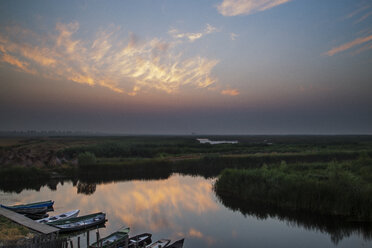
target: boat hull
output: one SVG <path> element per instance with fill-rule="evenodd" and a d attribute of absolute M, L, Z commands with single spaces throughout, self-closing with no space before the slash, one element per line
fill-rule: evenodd
<path fill-rule="evenodd" d="M 126 228 L 122 228 L 118 231 L 113 233 L 106 237 L 101 239 L 97 242 L 96 242 L 89 246 L 92 248 L 100 247 L 102 248 L 115 247 L 119 247 L 120 245 L 125 243 L 126 239 L 128 239 L 129 235 L 130 228 L 128 227 Z"/>
<path fill-rule="evenodd" d="M 184 239 L 181 239 L 165 247 L 166 248 L 182 248 L 184 243 Z"/>
<path fill-rule="evenodd" d="M 50 201 L 38 202 L 26 204 L 23 204 L 11 206 L 1 205 L 1 207 L 11 210 L 21 210 L 34 209 L 38 209 L 46 207 L 47 209 L 52 207 L 54 203 L 54 201 L 48 200 Z"/>
<path fill-rule="evenodd" d="M 50 217 L 37 220 L 36 222 L 43 223 L 48 223 L 59 220 L 64 220 L 72 218 L 77 217 L 80 211 L 81 210 L 73 210 L 59 215 L 53 216 Z"/>
<path fill-rule="evenodd" d="M 104 213 L 98 213 L 94 214 L 72 218 L 65 220 L 58 221 L 47 223 L 49 225 L 56 227 L 60 229 L 60 232 L 72 232 L 97 226 L 104 224 L 106 221 L 106 214 Z"/>
<path fill-rule="evenodd" d="M 25 208 L 9 209 L 17 213 L 27 215 L 42 215 L 49 211 L 50 211 L 54 210 L 47 207 L 41 207 L 39 208 Z"/>
<path fill-rule="evenodd" d="M 152 234 L 146 233 L 138 235 L 137 235 L 130 238 L 129 237 L 128 248 L 140 247 L 144 247 L 142 246 L 147 245 L 151 243 L 152 241 L 151 236 L 152 238 Z"/>
<path fill-rule="evenodd" d="M 145 247 L 147 248 L 162 248 L 167 246 L 170 242 L 170 240 L 166 239 L 162 239 L 160 240 L 159 240 L 155 242 L 148 246 Z"/>

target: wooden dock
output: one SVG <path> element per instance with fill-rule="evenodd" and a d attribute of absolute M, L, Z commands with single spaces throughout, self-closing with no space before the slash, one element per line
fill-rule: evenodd
<path fill-rule="evenodd" d="M 58 233 L 59 229 L 48 225 L 39 223 L 34 221 L 33 220 L 22 215 L 7 209 L 0 207 L 0 215 L 2 215 L 7 218 L 17 223 L 35 231 L 46 235 L 51 234 Z"/>

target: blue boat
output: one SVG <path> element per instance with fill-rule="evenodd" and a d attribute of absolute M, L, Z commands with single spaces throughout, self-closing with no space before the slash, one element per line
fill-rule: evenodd
<path fill-rule="evenodd" d="M 27 214 L 38 214 L 47 212 L 50 208 L 51 209 L 54 203 L 54 201 L 48 200 L 50 201 L 37 202 L 33 203 L 16 205 L 10 206 L 1 205 L 2 208 L 8 209 L 14 211 L 18 213 Z"/>

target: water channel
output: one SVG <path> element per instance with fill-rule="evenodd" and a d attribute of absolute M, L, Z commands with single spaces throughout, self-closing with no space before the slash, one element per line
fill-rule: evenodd
<path fill-rule="evenodd" d="M 372 247 L 372 227 L 361 224 L 348 224 L 333 219 L 329 220 L 321 217 L 289 213 L 273 210 L 260 206 L 256 206 L 218 197 L 213 189 L 214 178 L 176 174 L 172 174 L 162 179 L 114 181 L 97 183 L 86 183 L 70 180 L 60 180 L 56 183 L 49 183 L 36 189 L 16 189 L 17 193 L 8 189 L 0 191 L 0 203 L 5 204 L 14 204 L 41 201 L 50 199 L 55 201 L 53 215 L 75 209 L 81 209 L 80 215 L 101 211 L 106 213 L 108 221 L 105 227 L 99 229 L 99 233 L 102 238 L 123 226 L 129 226 L 131 230 L 131 236 L 146 232 L 153 233 L 153 241 L 163 238 L 168 238 L 174 240 L 185 237 L 185 247 L 199 248 L 204 247 L 278 247 Z M 91 230 L 89 243 L 95 242 L 96 230 Z M 86 246 L 86 232 L 79 235 L 82 241 L 82 247 Z M 72 236 L 73 242 L 77 242 L 77 238 Z"/>

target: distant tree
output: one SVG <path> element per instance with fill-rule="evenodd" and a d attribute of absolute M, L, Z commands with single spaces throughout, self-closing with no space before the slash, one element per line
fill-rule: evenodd
<path fill-rule="evenodd" d="M 78 156 L 78 162 L 80 166 L 85 166 L 92 165 L 96 164 L 96 157 L 94 153 L 88 152 L 83 152 L 85 153 L 80 153 Z"/>

